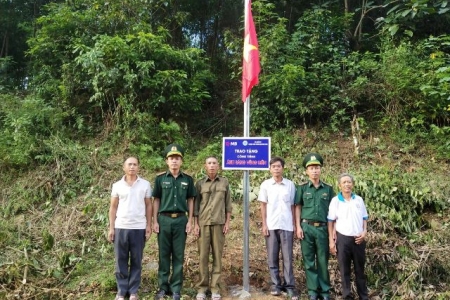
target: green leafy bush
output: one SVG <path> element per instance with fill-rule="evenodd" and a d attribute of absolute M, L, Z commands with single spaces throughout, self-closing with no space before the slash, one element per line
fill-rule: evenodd
<path fill-rule="evenodd" d="M 61 125 L 61 113 L 56 109 L 39 98 L 31 95 L 23 98 L 9 94 L 0 94 L 0 166 L 24 166 L 30 164 L 35 160 L 35 156 L 42 152 L 44 149 L 42 141 Z"/>
<path fill-rule="evenodd" d="M 370 213 L 381 228 L 386 230 L 395 229 L 403 233 L 410 233 L 420 229 L 425 225 L 423 214 L 428 211 L 439 212 L 448 207 L 443 195 L 436 193 L 424 179 L 428 175 L 424 174 L 417 175 L 405 172 L 395 166 L 391 169 L 381 166 L 365 170 L 361 175 L 360 179 L 356 180 L 355 190 L 363 197 Z"/>

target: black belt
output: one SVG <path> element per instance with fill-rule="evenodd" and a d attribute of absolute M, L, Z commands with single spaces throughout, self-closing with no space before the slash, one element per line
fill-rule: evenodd
<path fill-rule="evenodd" d="M 182 216 L 186 216 L 186 213 L 184 212 L 162 212 L 158 214 L 161 215 L 173 218 L 177 218 Z"/>
<path fill-rule="evenodd" d="M 303 219 L 302 218 L 302 222 L 317 227 L 327 226 L 327 222 L 322 222 L 314 221 Z"/>

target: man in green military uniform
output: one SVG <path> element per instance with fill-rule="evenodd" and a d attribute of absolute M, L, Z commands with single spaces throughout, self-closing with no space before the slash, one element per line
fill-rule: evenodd
<path fill-rule="evenodd" d="M 158 280 L 159 290 L 154 299 L 163 299 L 170 291 L 174 300 L 179 300 L 183 279 L 183 273 L 184 253 L 187 234 L 191 232 L 194 208 L 194 198 L 196 195 L 193 178 L 180 170 L 183 160 L 184 151 L 182 147 L 176 144 L 171 144 L 166 148 L 165 153 L 166 163 L 169 169 L 156 177 L 153 192 L 153 231 L 158 234 L 159 257 Z M 172 262 L 172 274 L 170 277 L 171 264 Z"/>
<path fill-rule="evenodd" d="M 328 241 L 327 216 L 330 202 L 335 195 L 332 186 L 325 183 L 320 180 L 321 168 L 323 164 L 323 159 L 318 153 L 308 153 L 303 160 L 303 165 L 306 169 L 309 180 L 297 187 L 295 202 L 296 208 L 296 232 L 297 238 L 301 239 L 301 244 L 302 254 L 306 276 L 306 283 L 310 300 L 314 300 L 321 298 L 325 300 L 329 300 L 330 279 L 328 269 L 329 250 Z"/>

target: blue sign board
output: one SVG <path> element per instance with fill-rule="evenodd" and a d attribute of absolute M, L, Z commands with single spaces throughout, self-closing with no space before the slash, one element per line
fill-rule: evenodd
<path fill-rule="evenodd" d="M 269 170 L 269 165 L 271 149 L 271 142 L 270 137 L 223 137 L 223 151 L 222 168 L 230 170 Z"/>

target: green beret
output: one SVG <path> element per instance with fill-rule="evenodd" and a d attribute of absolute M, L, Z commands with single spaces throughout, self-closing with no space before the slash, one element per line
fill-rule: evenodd
<path fill-rule="evenodd" d="M 180 145 L 176 144 L 171 144 L 167 146 L 165 150 L 165 156 L 166 158 L 173 155 L 177 155 L 183 157 L 184 153 L 184 150 Z"/>
<path fill-rule="evenodd" d="M 303 165 L 306 169 L 309 165 L 318 165 L 322 166 L 323 164 L 323 159 L 320 154 L 316 153 L 310 153 L 306 155 L 303 160 Z"/>

